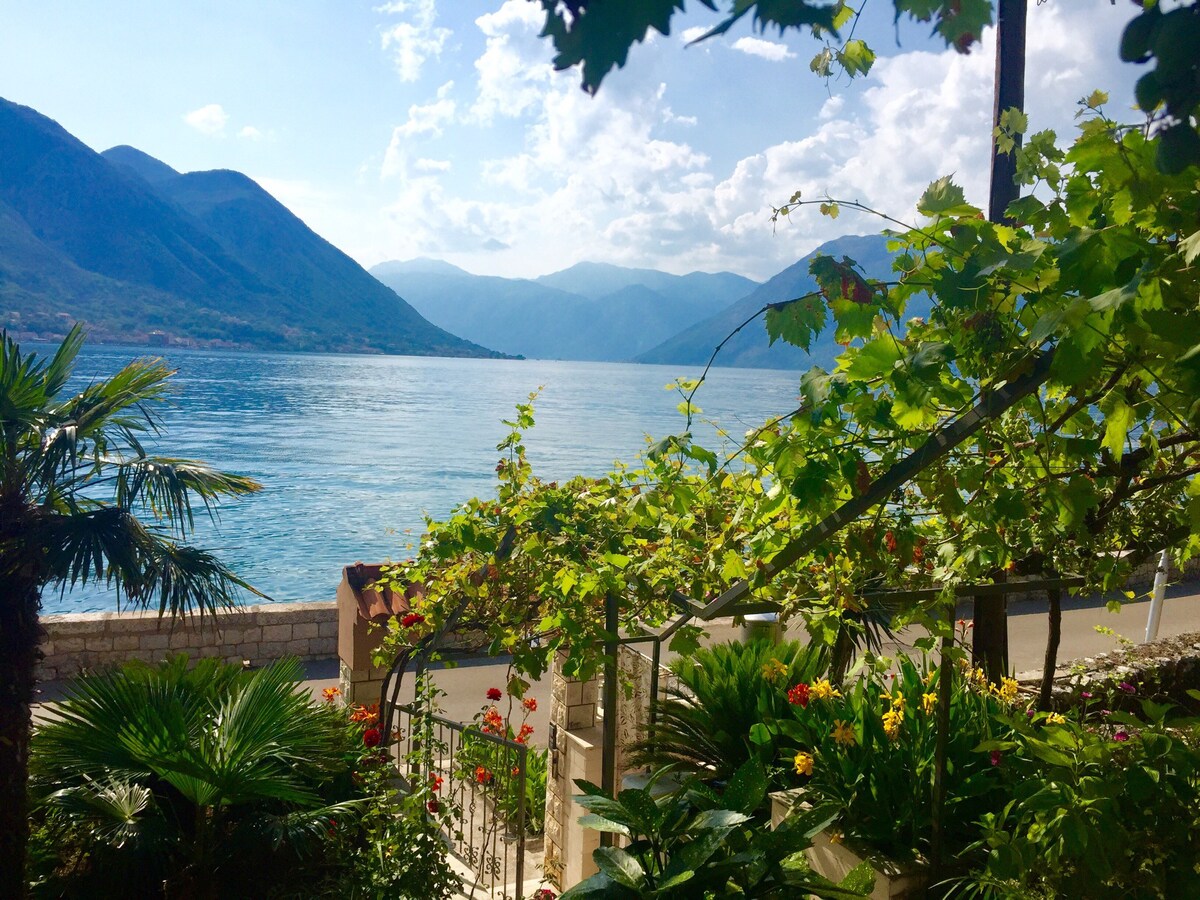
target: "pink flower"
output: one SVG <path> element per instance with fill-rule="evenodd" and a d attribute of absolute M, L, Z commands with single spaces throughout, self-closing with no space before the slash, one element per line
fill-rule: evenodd
<path fill-rule="evenodd" d="M 1136 694 L 1136 688 L 1128 682 L 1123 681 L 1117 685 L 1118 689 L 1127 694 Z"/>
<path fill-rule="evenodd" d="M 1093 695 L 1092 693 L 1087 691 L 1083 691 L 1080 695 L 1082 699 L 1092 699 Z"/>
<path fill-rule="evenodd" d="M 554 891 L 544 888 L 535 892 L 532 896 L 532 900 L 557 900 L 557 896 Z"/>
<path fill-rule="evenodd" d="M 999 766 L 1002 758 L 1002 753 L 998 750 L 992 750 L 990 756 L 991 766 Z"/>
<path fill-rule="evenodd" d="M 486 695 L 487 699 L 494 702 L 502 699 L 502 692 L 497 687 L 492 687 L 487 690 Z"/>
<path fill-rule="evenodd" d="M 1127 732 L 1123 730 L 1119 730 L 1113 735 L 1113 739 L 1118 742 L 1124 742 L 1129 740 L 1129 736 Z"/>

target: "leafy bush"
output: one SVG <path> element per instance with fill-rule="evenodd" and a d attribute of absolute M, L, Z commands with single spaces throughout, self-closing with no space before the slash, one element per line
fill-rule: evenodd
<path fill-rule="evenodd" d="M 780 746 L 776 779 L 781 787 L 799 786 L 804 799 L 814 804 L 831 804 L 840 811 L 835 824 L 844 836 L 894 859 L 904 859 L 928 851 L 932 832 L 936 731 L 936 698 L 941 671 L 900 657 L 894 678 L 870 671 L 842 693 L 826 681 L 777 686 L 781 697 L 791 697 L 789 717 L 754 726 L 751 739 L 765 746 Z M 1001 689 L 989 689 L 980 672 L 953 679 L 947 754 L 946 794 L 943 827 L 951 851 L 965 848 L 979 832 L 973 825 L 983 813 L 1003 807 L 1005 786 L 990 754 L 979 749 L 980 743 L 1008 733 L 1008 728 L 992 717 L 1016 699 L 1016 683 L 1006 678 Z"/>
<path fill-rule="evenodd" d="M 580 821 L 589 827 L 623 836 L 630 842 L 625 848 L 601 847 L 592 853 L 600 872 L 564 893 L 561 900 L 592 898 L 708 897 L 781 898 L 801 897 L 854 898 L 870 894 L 875 878 L 867 864 L 855 869 L 839 886 L 811 872 L 803 855 L 813 836 L 831 821 L 835 812 L 825 807 L 788 818 L 773 832 L 756 812 L 764 801 L 768 782 L 760 763 L 752 759 L 737 770 L 721 796 L 693 776 L 673 790 L 657 790 L 668 769 L 656 771 L 645 787 L 623 790 L 615 800 L 587 781 L 575 782 L 586 793 L 575 800 L 591 812 Z"/>
<path fill-rule="evenodd" d="M 1011 739 L 988 743 L 982 748 L 1001 755 L 1000 771 L 1013 798 L 1001 811 L 983 817 L 985 833 L 981 844 L 990 850 L 985 872 L 976 879 L 978 891 L 1000 896 L 1023 896 L 1110 898 L 1167 898 L 1200 896 L 1200 762 L 1194 726 L 1175 731 L 1167 726 L 1167 706 L 1144 701 L 1141 717 L 1119 712 L 1083 720 L 1055 714 L 1013 717 Z"/>
<path fill-rule="evenodd" d="M 327 897 L 348 898 L 405 897 L 420 900 L 450 897 L 458 884 L 447 863 L 441 832 L 451 812 L 437 810 L 435 785 L 424 785 L 403 795 L 396 788 L 390 755 L 383 750 L 377 709 L 313 704 L 298 663 L 289 660 L 253 672 L 205 658 L 190 669 L 184 655 L 157 667 L 133 662 L 113 672 L 77 678 L 67 699 L 53 707 L 53 718 L 35 733 L 31 763 L 35 821 L 31 858 L 35 896 L 92 898 Z"/>
<path fill-rule="evenodd" d="M 315 705 L 300 684 L 302 672 L 293 660 L 252 672 L 206 659 L 190 670 L 182 655 L 158 667 L 133 662 L 116 671 L 78 678 L 66 700 L 53 706 L 54 719 L 39 727 L 32 742 L 31 768 L 39 871 L 34 873 L 36 892 L 49 896 L 126 897 L 247 896 L 296 887 L 337 863 L 326 851 L 326 838 L 339 819 L 353 819 L 358 806 L 347 760 L 353 749 L 341 714 Z"/>
<path fill-rule="evenodd" d="M 692 656 L 678 659 L 671 667 L 679 683 L 666 689 L 664 698 L 655 707 L 655 721 L 646 740 L 633 746 L 635 764 L 653 767 L 675 765 L 704 777 L 726 780 L 752 757 L 768 764 L 775 756 L 772 743 L 756 744 L 748 740 L 752 726 L 790 716 L 785 691 L 787 685 L 815 680 L 828 666 L 828 650 L 822 646 L 789 642 L 774 644 L 763 639 L 746 642 L 729 642 L 696 651 Z"/>

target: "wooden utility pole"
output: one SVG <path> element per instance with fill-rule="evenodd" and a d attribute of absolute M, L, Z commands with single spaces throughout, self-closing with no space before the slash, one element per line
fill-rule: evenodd
<path fill-rule="evenodd" d="M 1001 113 L 1009 107 L 1024 111 L 1027 0 L 998 0 L 993 120 L 993 129 L 999 126 Z M 994 136 L 991 141 L 991 169 L 989 199 L 989 220 L 993 222 L 1005 221 L 1004 210 L 1019 196 L 1015 180 L 1016 162 L 1014 153 L 1000 154 Z"/>
<path fill-rule="evenodd" d="M 1019 195 L 1016 179 L 1016 152 L 1000 153 L 994 134 L 1002 113 L 1009 108 L 1024 109 L 1027 0 L 998 0 L 993 118 L 989 199 L 989 221 L 1006 223 L 1005 210 Z M 974 597 L 974 626 L 972 649 L 976 664 L 982 666 L 993 683 L 997 683 L 1002 674 L 1007 674 L 1008 660 L 1007 594 L 991 597 Z"/>

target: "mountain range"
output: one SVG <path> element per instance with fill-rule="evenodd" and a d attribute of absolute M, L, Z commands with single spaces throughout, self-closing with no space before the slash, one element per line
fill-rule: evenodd
<path fill-rule="evenodd" d="M 807 264 L 816 253 L 852 256 L 872 278 L 884 275 L 891 267 L 883 238 L 842 236 L 761 284 L 730 272 L 676 274 L 585 261 L 534 280 L 475 275 L 443 261 L 425 259 L 383 263 L 368 271 L 316 234 L 248 176 L 228 170 L 183 173 L 131 146 L 118 146 L 97 154 L 52 120 L 27 107 L 0 99 L 0 326 L 21 338 L 53 338 L 81 320 L 98 341 L 291 350 L 458 356 L 520 356 L 552 359 L 648 362 L 694 367 L 705 364 L 716 346 L 763 305 L 799 296 L 815 288 Z M 839 350 L 828 334 L 808 353 L 781 343 L 771 346 L 760 320 L 747 325 L 726 343 L 715 363 L 725 366 L 800 368 L 829 363 Z"/>
<path fill-rule="evenodd" d="M 536 358 L 609 361 L 628 361 L 691 325 L 713 315 L 756 287 L 758 282 L 727 272 L 713 274 L 696 272 L 681 277 L 657 271 L 586 262 L 533 280 L 474 275 L 442 261 L 420 259 L 382 263 L 369 271 L 408 300 L 424 317 L 442 328 L 507 353 Z"/>
<path fill-rule="evenodd" d="M 807 268 L 817 254 L 852 257 L 870 277 L 883 278 L 890 270 L 890 258 L 883 236 L 843 236 L 825 243 L 763 284 L 731 273 L 692 273 L 684 276 L 596 263 L 583 263 L 533 280 L 474 275 L 443 261 L 426 259 L 381 263 L 369 271 L 406 298 L 422 315 L 443 328 L 506 352 L 535 358 L 630 361 L 698 367 L 707 363 L 714 349 L 743 322 L 767 304 L 796 298 L 817 287 Z M 779 342 L 771 346 L 762 319 L 750 323 L 725 344 L 715 362 L 721 366 L 788 369 L 830 364 L 840 350 L 829 332 L 808 351 Z"/>
<path fill-rule="evenodd" d="M 53 121 L 30 108 L 0 100 L 0 325 L 22 335 L 49 337 L 64 332 L 75 319 L 85 321 L 94 340 L 133 342 L 180 340 L 201 345 L 267 349 L 374 352 L 458 356 L 500 356 L 433 325 L 341 251 L 322 239 L 249 177 L 229 170 L 183 173 L 129 146 L 96 153 Z"/>

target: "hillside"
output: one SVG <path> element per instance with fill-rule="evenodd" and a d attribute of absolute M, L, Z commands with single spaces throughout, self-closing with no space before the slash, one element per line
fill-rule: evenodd
<path fill-rule="evenodd" d="M 418 259 L 383 263 L 372 268 L 371 273 L 406 298 L 422 315 L 441 327 L 504 352 L 535 358 L 607 361 L 627 361 L 690 324 L 705 319 L 755 288 L 758 283 L 730 273 L 692 273 L 683 277 L 648 269 L 633 269 L 607 264 L 585 263 L 533 280 L 477 276 L 439 260 Z"/>
<path fill-rule="evenodd" d="M 460 356 L 497 355 L 428 323 L 410 306 L 314 232 L 248 177 L 228 171 L 183 174 L 135 149 L 121 146 L 99 155 L 35 110 L 0 99 L 0 292 L 0 325 L 24 336 L 50 337 L 63 333 L 74 319 L 86 321 L 94 340 L 145 342 L 158 330 L 172 339 L 201 345 L 267 349 L 376 352 Z"/>
<path fill-rule="evenodd" d="M 793 265 L 785 269 L 749 294 L 711 317 L 684 330 L 637 357 L 637 362 L 679 365 L 693 367 L 707 363 L 715 347 L 749 317 L 767 304 L 796 298 L 815 289 L 816 284 L 808 272 L 809 262 L 818 254 L 840 257 L 847 256 L 857 261 L 869 277 L 882 278 L 890 272 L 890 260 L 884 237 L 877 235 L 841 237 L 826 243 Z M 763 320 L 759 318 L 745 327 L 726 344 L 717 358 L 715 365 L 734 367 L 787 369 L 829 365 L 840 349 L 829 332 L 807 353 L 800 348 L 780 342 L 770 345 Z M 920 315 L 925 311 L 914 307 L 910 314 Z"/>

